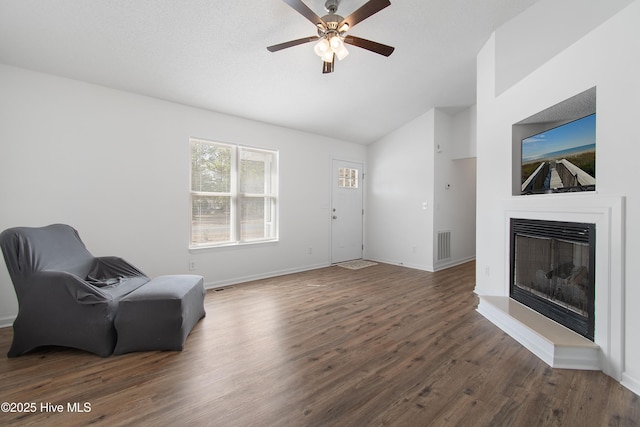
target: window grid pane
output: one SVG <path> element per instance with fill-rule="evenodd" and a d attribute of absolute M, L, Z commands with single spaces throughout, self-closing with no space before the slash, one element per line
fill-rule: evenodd
<path fill-rule="evenodd" d="M 357 189 L 359 185 L 358 178 L 358 169 L 350 168 L 344 168 L 339 168 L 338 184 L 339 188 L 344 188 Z"/>
<path fill-rule="evenodd" d="M 232 156 L 231 147 L 202 142 L 192 142 L 191 172 L 191 190 L 201 192 L 229 193 L 231 190 L 231 158 Z"/>
<path fill-rule="evenodd" d="M 200 245 L 210 243 L 223 243 L 231 241 L 231 197 L 227 196 L 206 196 L 192 195 L 191 244 Z"/>
<path fill-rule="evenodd" d="M 240 151 L 240 192 L 247 194 L 266 194 L 269 187 L 271 159 L 272 153 L 257 150 L 242 148 L 241 146 Z"/>
<path fill-rule="evenodd" d="M 270 200 L 266 197 L 253 197 L 249 198 L 242 198 L 240 206 L 241 213 L 240 232 L 240 237 L 241 241 L 253 241 L 271 238 L 270 225 Z"/>

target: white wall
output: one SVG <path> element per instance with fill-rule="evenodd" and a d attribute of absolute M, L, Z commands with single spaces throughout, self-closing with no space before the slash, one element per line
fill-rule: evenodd
<path fill-rule="evenodd" d="M 371 145 L 368 150 L 365 244 L 365 257 L 371 259 L 429 271 L 433 271 L 472 259 L 475 254 L 475 158 L 456 160 L 454 156 L 475 151 L 475 141 L 468 132 L 473 128 L 470 120 L 476 110 L 472 107 L 452 116 L 438 109 L 433 109 L 413 120 Z M 451 231 L 451 258 L 439 261 L 436 258 L 437 231 Z"/>
<path fill-rule="evenodd" d="M 434 120 L 435 110 L 432 109 L 376 142 L 368 146 L 367 165 L 365 223 L 365 258 L 395 264 L 400 264 L 419 269 L 433 271 L 433 202 Z M 422 208 L 426 202 L 427 209 Z"/>
<path fill-rule="evenodd" d="M 15 226 L 39 226 L 57 222 L 68 223 L 76 228 L 93 255 L 120 255 L 151 276 L 186 273 L 189 259 L 196 260 L 196 274 L 202 274 L 209 286 L 330 265 L 330 172 L 332 157 L 364 162 L 366 150 L 364 146 L 193 108 L 79 82 L 0 65 L 0 230 Z M 188 140 L 190 136 L 275 149 L 280 151 L 280 243 L 213 249 L 190 254 L 188 250 L 189 228 L 188 189 L 189 153 Z M 17 313 L 18 304 L 3 261 L 0 265 L 0 325 L 8 325 Z"/>
<path fill-rule="evenodd" d="M 633 0 L 544 0 L 533 4 L 526 11 L 504 24 L 496 34 L 496 60 L 497 66 L 495 78 L 497 94 L 501 93 L 531 73 L 541 64 L 547 61 L 568 47 L 597 26 L 605 19 L 610 18 Z"/>
<path fill-rule="evenodd" d="M 495 86 L 496 65 L 501 63 L 496 47 L 497 34 L 489 40 L 478 56 L 478 83 L 477 114 L 478 118 L 477 165 L 478 190 L 477 195 L 477 251 L 476 292 L 481 295 L 504 295 L 508 275 L 505 212 L 506 207 L 518 197 L 511 197 L 512 175 L 512 155 L 511 126 L 521 120 L 560 102 L 593 86 L 597 86 L 597 193 L 592 197 L 624 196 L 626 201 L 626 232 L 617 239 L 624 239 L 625 249 L 622 259 L 625 303 L 623 308 L 624 336 L 623 350 L 625 362 L 621 378 L 623 384 L 640 395 L 640 337 L 636 332 L 636 325 L 640 325 L 640 312 L 636 307 L 640 301 L 640 264 L 636 260 L 640 254 L 640 223 L 634 219 L 640 217 L 640 199 L 633 171 L 638 167 L 634 153 L 637 130 L 637 119 L 640 115 L 640 26 L 640 1 L 636 0 L 629 6 L 497 96 Z M 540 207 L 547 206 L 550 211 L 554 210 L 553 197 L 539 197 Z M 534 27 L 534 19 L 527 28 Z"/>
<path fill-rule="evenodd" d="M 475 110 L 475 106 L 451 116 L 436 108 L 435 137 L 437 148 L 435 154 L 433 174 L 434 194 L 434 264 L 436 270 L 467 261 L 475 258 L 475 235 L 476 161 L 474 157 L 465 157 L 475 151 L 475 140 L 469 131 L 474 127 L 471 123 L 472 114 Z M 450 258 L 438 261 L 437 240 L 438 231 L 451 231 Z"/>
<path fill-rule="evenodd" d="M 476 136 L 477 132 L 476 126 L 477 118 L 477 107 L 474 105 L 459 112 L 452 117 L 452 136 L 451 159 L 458 159 L 475 158 L 477 154 L 477 140 Z"/>

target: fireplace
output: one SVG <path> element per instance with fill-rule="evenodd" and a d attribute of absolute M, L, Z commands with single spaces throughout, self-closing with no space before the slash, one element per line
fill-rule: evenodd
<path fill-rule="evenodd" d="M 550 366 L 555 368 L 599 370 L 620 381 L 624 373 L 625 303 L 624 295 L 625 231 L 625 198 L 585 193 L 541 195 L 513 197 L 506 199 L 496 208 L 504 213 L 504 221 L 499 221 L 499 212 L 494 219 L 503 227 L 498 237 L 502 239 L 504 251 L 500 251 L 501 260 L 497 274 L 493 264 L 480 264 L 477 276 L 476 292 L 479 297 L 478 312 L 504 331 Z M 522 236 L 516 240 L 539 236 L 538 226 L 559 225 L 560 238 L 555 240 L 583 243 L 589 242 L 590 247 L 595 246 L 595 250 L 588 253 L 590 267 L 586 267 L 592 288 L 587 294 L 593 297 L 593 311 L 587 307 L 592 316 L 580 320 L 591 339 L 569 329 L 511 297 L 514 280 L 515 237 L 512 228 L 512 219 L 516 224 L 520 222 L 524 229 L 517 232 Z M 545 276 L 554 268 L 540 267 L 533 272 L 540 270 Z M 528 286 L 518 286 L 515 294 L 523 294 Z M 532 254 L 520 254 L 524 259 L 533 258 L 537 251 Z M 569 225 L 578 225 L 577 230 L 570 232 Z M 571 263 L 587 265 L 585 261 L 575 262 L 572 256 Z M 524 274 L 524 267 L 520 267 L 518 275 Z M 530 225 L 535 230 L 526 230 Z"/>
<path fill-rule="evenodd" d="M 595 224 L 587 223 L 511 218 L 510 267 L 510 297 L 549 318 L 593 341 L 595 325 L 594 313 L 595 297 Z"/>

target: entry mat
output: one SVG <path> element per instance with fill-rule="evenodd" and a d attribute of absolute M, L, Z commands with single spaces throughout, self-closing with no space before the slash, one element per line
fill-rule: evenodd
<path fill-rule="evenodd" d="M 360 259 L 361 260 L 354 260 L 336 264 L 337 266 L 353 270 L 356 270 L 364 268 L 378 264 L 375 262 Z"/>

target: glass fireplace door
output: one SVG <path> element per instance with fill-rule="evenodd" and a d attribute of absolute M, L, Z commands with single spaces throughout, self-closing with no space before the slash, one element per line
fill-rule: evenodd
<path fill-rule="evenodd" d="M 527 223 L 534 220 L 512 220 L 511 287 L 511 297 L 552 319 L 593 340 L 593 327 L 594 287 L 593 278 L 594 260 L 593 233 L 588 226 L 586 230 L 583 223 L 578 225 L 579 231 L 568 229 L 568 224 L 549 221 L 535 221 L 534 228 Z M 517 221 L 525 221 L 524 226 Z M 572 222 L 570 227 L 576 228 Z"/>

